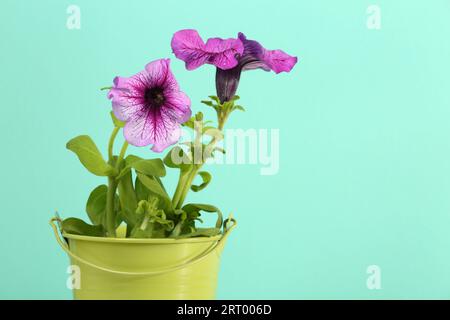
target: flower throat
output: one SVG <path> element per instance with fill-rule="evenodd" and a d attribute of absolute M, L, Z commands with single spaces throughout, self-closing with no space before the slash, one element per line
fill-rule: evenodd
<path fill-rule="evenodd" d="M 153 87 L 155 88 L 150 88 L 145 91 L 144 97 L 146 104 L 150 107 L 159 107 L 164 103 L 165 99 L 163 89 L 158 87 Z"/>

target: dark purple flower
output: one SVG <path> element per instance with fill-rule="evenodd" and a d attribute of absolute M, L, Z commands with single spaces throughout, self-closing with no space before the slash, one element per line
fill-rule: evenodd
<path fill-rule="evenodd" d="M 112 101 L 113 112 L 118 119 L 125 122 L 124 133 L 125 139 L 131 144 L 137 146 L 145 146 L 153 144 L 152 150 L 159 153 L 179 140 L 181 133 L 180 124 L 185 122 L 191 117 L 190 98 L 180 90 L 177 82 L 170 69 L 170 59 L 160 59 L 147 64 L 144 70 L 128 78 L 124 77 L 116 77 L 112 88 L 107 95 Z"/>
<path fill-rule="evenodd" d="M 267 71 L 273 70 L 277 74 L 281 72 L 290 72 L 297 62 L 297 58 L 289 55 L 281 50 L 268 50 L 263 47 L 256 41 L 247 39 L 243 33 L 239 33 L 237 39 L 229 39 L 211 38 L 205 44 L 198 34 L 196 30 L 181 30 L 174 34 L 172 41 L 172 48 L 177 58 L 186 62 L 186 69 L 192 70 L 206 63 L 212 64 L 217 67 L 216 78 L 216 86 L 217 94 L 221 102 L 229 101 L 235 94 L 239 83 L 241 72 L 246 70 L 261 69 Z"/>

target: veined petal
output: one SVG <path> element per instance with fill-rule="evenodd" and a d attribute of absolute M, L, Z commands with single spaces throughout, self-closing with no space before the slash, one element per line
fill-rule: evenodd
<path fill-rule="evenodd" d="M 285 72 L 290 72 L 297 62 L 298 58 L 289 55 L 281 50 L 266 50 L 264 54 L 264 60 L 270 68 L 272 70 L 276 73 Z"/>
<path fill-rule="evenodd" d="M 190 108 L 191 104 L 190 98 L 182 91 L 173 91 L 165 93 L 166 99 L 163 108 L 163 112 L 169 112 L 173 117 L 174 121 L 179 123 L 183 123 L 190 119 L 192 113 Z"/>
<path fill-rule="evenodd" d="M 119 101 L 115 101 L 113 100 L 112 104 L 112 108 L 115 116 L 118 120 L 122 121 L 126 121 L 141 109 L 131 104 L 127 104 Z"/>
<path fill-rule="evenodd" d="M 178 127 L 171 131 L 166 140 L 159 140 L 155 142 L 151 149 L 153 151 L 158 153 L 164 151 L 165 149 L 171 145 L 175 144 L 179 139 L 181 135 L 181 129 L 178 125 Z"/>
<path fill-rule="evenodd" d="M 112 105 L 114 114 L 118 119 L 122 121 L 126 121 L 141 109 L 138 98 L 134 91 L 136 90 L 132 84 L 133 80 L 132 78 L 119 77 L 115 77 L 113 81 L 113 86 L 108 93 L 108 98 L 112 100 Z"/>
<path fill-rule="evenodd" d="M 145 67 L 146 79 L 144 79 L 147 87 L 161 87 L 165 89 L 172 90 L 179 90 L 178 84 L 173 74 L 170 69 L 170 59 L 160 59 L 148 63 Z"/>
<path fill-rule="evenodd" d="M 205 47 L 207 52 L 211 53 L 211 54 L 208 60 L 208 63 L 212 64 L 221 69 L 225 70 L 233 68 L 238 64 L 238 58 L 242 55 L 244 51 L 244 47 L 241 41 L 237 39 L 231 39 L 211 38 L 208 39 Z"/>
<path fill-rule="evenodd" d="M 156 111 L 148 110 L 144 112 L 138 117 L 133 118 L 126 123 L 124 129 L 124 135 L 126 140 L 131 144 L 139 147 L 146 146 L 150 144 L 157 144 L 161 145 L 173 138 L 172 132 L 180 125 L 172 119 L 169 113 L 161 111 Z"/>
<path fill-rule="evenodd" d="M 120 93 L 120 92 L 115 91 L 118 89 L 122 89 L 127 87 L 128 82 L 128 78 L 116 76 L 113 80 L 113 86 L 108 93 L 108 99 L 112 99 Z"/>
<path fill-rule="evenodd" d="M 207 59 L 209 58 L 209 54 L 206 52 L 204 43 L 197 31 L 192 29 L 184 29 L 186 30 L 181 30 L 175 33 L 171 41 L 171 46 L 174 53 L 177 58 L 184 61 L 186 64 L 186 69 L 193 70 L 197 68 L 206 63 Z"/>
<path fill-rule="evenodd" d="M 155 137 L 156 117 L 149 109 L 140 115 L 132 118 L 127 121 L 125 125 L 123 130 L 125 139 L 131 144 L 135 146 L 146 146 L 155 142 Z"/>
<path fill-rule="evenodd" d="M 185 61 L 187 70 L 193 70 L 204 64 L 211 64 L 224 70 L 231 69 L 237 65 L 239 56 L 243 54 L 244 50 L 244 47 L 241 41 L 236 39 L 209 38 L 205 44 L 196 30 L 190 29 L 185 30 L 181 30 L 175 33 L 171 42 L 172 49 L 176 57 L 184 61 Z"/>

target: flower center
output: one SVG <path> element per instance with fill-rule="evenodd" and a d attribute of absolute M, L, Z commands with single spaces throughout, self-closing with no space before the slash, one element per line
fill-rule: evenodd
<path fill-rule="evenodd" d="M 158 87 L 153 87 L 155 88 L 149 88 L 145 90 L 144 97 L 145 101 L 149 106 L 153 106 L 158 107 L 160 106 L 164 103 L 165 99 L 163 89 Z"/>

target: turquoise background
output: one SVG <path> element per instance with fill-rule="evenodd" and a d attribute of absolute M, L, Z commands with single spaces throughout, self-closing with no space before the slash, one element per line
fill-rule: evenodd
<path fill-rule="evenodd" d="M 247 111 L 233 116 L 229 123 L 230 128 L 280 128 L 280 172 L 273 176 L 261 176 L 256 165 L 230 165 L 210 167 L 215 179 L 206 190 L 189 198 L 218 205 L 227 213 L 232 211 L 240 223 L 224 253 L 217 298 L 240 298 L 335 299 L 450 298 L 450 97 L 449 93 L 450 55 L 450 2 L 445 0 L 421 1 L 211 1 L 29 1 L 7 0 L 0 3 L 0 73 L 2 150 L 1 155 L 0 298 L 69 299 L 72 293 L 65 287 L 68 259 L 57 246 L 47 222 L 56 208 L 65 216 L 85 217 L 84 208 L 89 191 L 103 180 L 86 172 L 74 155 L 65 149 L 65 142 L 79 134 L 90 134 L 104 152 L 111 127 L 109 116 L 110 104 L 99 88 L 110 84 L 115 75 L 128 76 L 142 69 L 147 62 L 161 57 L 172 57 L 172 66 L 181 86 L 192 98 L 194 110 L 206 110 L 197 102 L 214 92 L 214 67 L 208 66 L 191 73 L 171 54 L 170 41 L 173 32 L 183 28 L 197 28 L 205 39 L 212 36 L 233 37 L 239 30 L 271 49 L 280 48 L 299 57 L 300 62 L 291 73 L 278 75 L 257 71 L 244 73 L 238 92 Z M 372 3 L 380 5 L 382 12 L 382 30 L 369 30 L 366 26 L 366 7 Z M 382 290 L 368 290 L 366 268 L 374 263 L 382 269 Z M 66 29 L 67 8 L 72 3 L 81 8 L 81 30 Z M 170 172 L 166 180 L 169 187 L 174 187 L 176 172 Z M 145 148 L 136 152 L 147 157 L 155 156 Z"/>

